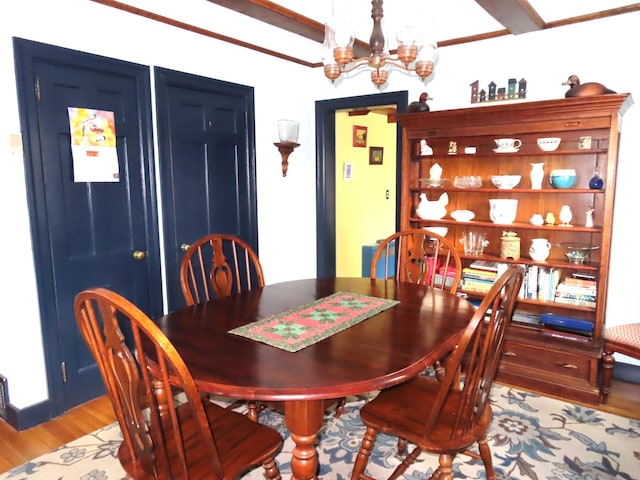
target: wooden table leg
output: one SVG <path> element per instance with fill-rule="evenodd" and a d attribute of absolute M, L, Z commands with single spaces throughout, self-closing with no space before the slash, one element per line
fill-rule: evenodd
<path fill-rule="evenodd" d="M 317 479 L 318 463 L 318 456 L 314 443 L 324 420 L 324 400 L 299 400 L 285 402 L 285 423 L 291 434 L 291 437 L 295 444 L 291 460 L 292 480 L 310 480 Z"/>

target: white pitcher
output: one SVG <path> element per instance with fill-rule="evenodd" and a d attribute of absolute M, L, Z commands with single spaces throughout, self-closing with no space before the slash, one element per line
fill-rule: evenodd
<path fill-rule="evenodd" d="M 547 259 L 550 253 L 551 245 L 549 241 L 545 238 L 535 238 L 531 240 L 531 246 L 529 250 L 529 257 L 535 261 L 543 261 Z"/>

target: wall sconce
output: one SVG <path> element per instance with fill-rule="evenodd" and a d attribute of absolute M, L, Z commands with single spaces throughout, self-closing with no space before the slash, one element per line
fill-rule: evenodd
<path fill-rule="evenodd" d="M 278 148 L 282 158 L 282 176 L 286 177 L 288 166 L 288 158 L 295 148 L 301 144 L 296 143 L 298 138 L 299 122 L 291 120 L 279 120 L 278 122 L 279 142 L 273 144 Z"/>

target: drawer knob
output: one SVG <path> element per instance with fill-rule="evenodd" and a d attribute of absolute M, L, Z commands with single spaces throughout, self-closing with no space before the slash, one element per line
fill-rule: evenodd
<path fill-rule="evenodd" d="M 504 351 L 503 354 L 505 356 L 515 357 L 518 355 L 514 352 L 508 351 Z"/>
<path fill-rule="evenodd" d="M 572 369 L 576 369 L 578 368 L 577 365 L 568 363 L 560 362 L 558 362 L 557 365 L 563 368 Z"/>

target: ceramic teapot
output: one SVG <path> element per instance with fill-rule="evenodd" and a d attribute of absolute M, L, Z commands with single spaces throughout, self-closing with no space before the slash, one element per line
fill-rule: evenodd
<path fill-rule="evenodd" d="M 417 216 L 423 219 L 435 220 L 443 218 L 447 212 L 446 207 L 449 200 L 446 192 L 440 196 L 438 200 L 434 200 L 432 201 L 428 200 L 425 193 L 420 193 L 420 202 L 416 210 Z"/>

